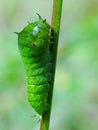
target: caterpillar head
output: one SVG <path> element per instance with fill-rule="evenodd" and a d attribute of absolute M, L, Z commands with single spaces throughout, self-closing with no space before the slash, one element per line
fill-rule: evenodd
<path fill-rule="evenodd" d="M 27 48 L 25 47 L 32 49 L 32 52 L 33 50 L 38 51 L 43 48 L 45 49 L 46 48 L 49 46 L 49 31 L 50 27 L 48 23 L 47 23 L 45 19 L 44 21 L 38 13 L 39 19 L 39 20 L 33 23 L 31 23 L 24 28 L 18 35 L 18 42 L 20 50 L 20 52 L 22 48 Z"/>

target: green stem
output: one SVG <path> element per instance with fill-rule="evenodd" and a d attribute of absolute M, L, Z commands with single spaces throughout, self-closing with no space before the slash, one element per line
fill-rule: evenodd
<path fill-rule="evenodd" d="M 49 93 L 48 99 L 48 103 L 50 107 L 49 106 L 49 110 L 42 115 L 40 130 L 49 130 L 49 126 L 50 118 L 51 110 L 52 98 L 53 90 L 54 80 L 55 74 L 56 62 L 57 52 L 58 44 L 59 34 L 60 24 L 61 18 L 62 6 L 63 0 L 54 0 L 53 5 L 53 11 L 52 18 L 52 22 L 51 29 L 52 27 L 51 31 L 52 31 L 51 33 L 53 36 L 54 37 L 52 49 L 53 55 L 53 79 L 51 85 L 51 89 Z"/>

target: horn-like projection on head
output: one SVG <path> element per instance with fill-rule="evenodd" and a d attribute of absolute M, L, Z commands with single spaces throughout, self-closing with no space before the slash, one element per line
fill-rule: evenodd
<path fill-rule="evenodd" d="M 36 14 L 38 15 L 39 19 L 43 19 L 42 18 L 37 12 Z"/>
<path fill-rule="evenodd" d="M 46 22 L 46 19 L 44 19 L 43 22 Z"/>
<path fill-rule="evenodd" d="M 18 35 L 20 33 L 18 32 L 12 32 Z"/>

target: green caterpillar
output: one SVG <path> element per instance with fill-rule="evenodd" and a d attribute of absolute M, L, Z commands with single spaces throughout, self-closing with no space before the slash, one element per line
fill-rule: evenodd
<path fill-rule="evenodd" d="M 27 89 L 28 101 L 29 101 L 31 105 L 39 115 L 41 115 L 46 111 L 47 111 L 49 106 L 48 105 L 47 100 L 49 91 L 51 86 L 52 76 L 52 54 L 51 50 L 50 33 L 50 26 L 46 21 L 45 19 L 44 21 L 38 13 L 39 19 L 39 20 L 35 22 L 31 23 L 27 26 L 19 33 L 18 34 L 18 44 L 19 48 L 24 64 L 26 72 L 27 78 Z"/>

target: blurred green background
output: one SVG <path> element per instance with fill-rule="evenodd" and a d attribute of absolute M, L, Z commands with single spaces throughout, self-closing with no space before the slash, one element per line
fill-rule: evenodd
<path fill-rule="evenodd" d="M 51 116 L 50 129 L 51 130 L 98 130 L 98 0 L 64 0 L 63 6 L 61 26 L 59 42 L 57 63 L 55 81 L 53 99 Z M 15 0 L 0 0 L 0 130 L 39 130 L 39 121 L 38 117 L 33 117 L 35 113 L 29 104 L 27 100 L 26 89 L 26 77 L 22 61 L 19 53 L 18 46 L 17 36 L 13 32 L 22 30 L 26 26 L 28 21 L 34 21 L 38 19 L 36 12 L 40 14 L 44 18 L 46 18 L 49 23 L 51 23 L 52 7 L 53 1 L 51 0 Z"/>

